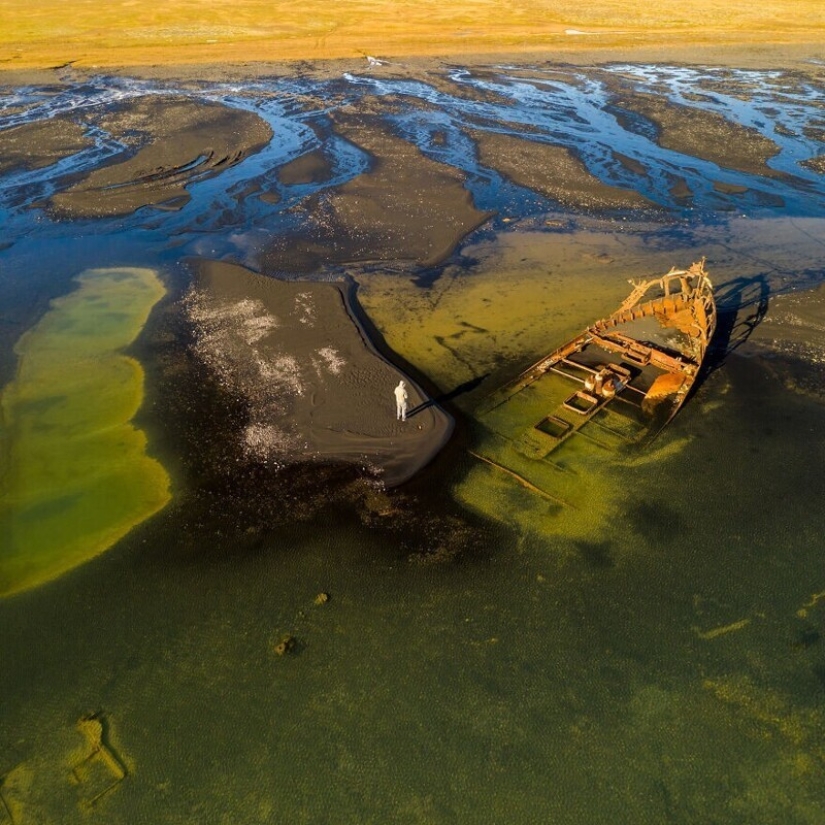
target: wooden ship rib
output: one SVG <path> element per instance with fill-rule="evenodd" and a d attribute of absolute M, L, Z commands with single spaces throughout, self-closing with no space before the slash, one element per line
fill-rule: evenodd
<path fill-rule="evenodd" d="M 548 354 L 483 402 L 476 416 L 486 432 L 475 456 L 520 480 L 527 487 L 541 492 L 545 486 L 535 462 L 563 471 L 569 471 L 569 459 L 584 442 L 599 449 L 617 450 L 650 441 L 671 421 L 686 400 L 702 368 L 716 324 L 716 309 L 712 285 L 702 260 L 685 270 L 673 269 L 660 278 L 635 282 L 629 296 L 614 313 L 596 322 L 561 347 Z"/>

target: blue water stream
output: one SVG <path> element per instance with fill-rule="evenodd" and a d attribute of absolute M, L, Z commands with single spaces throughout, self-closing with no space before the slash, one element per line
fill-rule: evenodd
<path fill-rule="evenodd" d="M 308 196 L 334 188 L 369 169 L 367 153 L 335 133 L 330 116 L 367 96 L 392 97 L 393 104 L 383 115 L 389 125 L 429 157 L 461 170 L 478 208 L 497 210 L 515 219 L 548 210 L 548 200 L 509 181 L 479 162 L 470 131 L 504 134 L 567 147 L 605 184 L 638 191 L 669 214 L 707 219 L 720 210 L 753 215 L 781 204 L 783 215 L 825 215 L 825 177 L 801 163 L 823 153 L 823 142 L 807 134 L 821 121 L 824 90 L 777 72 L 674 67 L 617 65 L 597 70 L 533 70 L 529 79 L 507 67 L 483 76 L 461 68 L 450 72 L 452 92 L 415 80 L 348 74 L 333 80 L 275 78 L 243 84 L 175 84 L 98 76 L 77 86 L 12 89 L 0 103 L 0 129 L 60 116 L 74 116 L 147 95 L 180 95 L 255 112 L 271 126 L 274 136 L 264 149 L 217 176 L 193 177 L 188 187 L 192 199 L 177 213 L 142 210 L 128 218 L 92 220 L 91 233 L 139 228 L 192 239 L 199 235 L 226 236 L 263 230 L 277 232 L 295 224 L 294 206 Z M 721 115 L 772 140 L 778 151 L 767 164 L 780 175 L 760 175 L 721 167 L 710 161 L 661 147 L 656 140 L 657 127 L 638 114 L 617 108 L 617 81 L 637 92 L 665 95 L 673 104 Z M 86 126 L 93 145 L 42 169 L 10 171 L 0 179 L 0 215 L 8 242 L 32 230 L 31 207 L 49 197 L 70 177 L 87 173 L 127 148 L 97 125 Z M 277 178 L 280 166 L 319 148 L 331 163 L 332 175 L 323 182 L 286 185 Z M 682 179 L 692 193 L 688 203 L 671 193 L 675 181 Z M 644 167 L 645 175 L 634 172 L 616 158 L 617 151 Z M 36 232 L 64 232 L 64 225 L 38 220 Z M 278 203 L 260 199 L 261 190 L 279 195 Z M 715 182 L 738 188 L 736 192 L 720 191 Z M 253 182 L 255 195 L 242 195 Z"/>

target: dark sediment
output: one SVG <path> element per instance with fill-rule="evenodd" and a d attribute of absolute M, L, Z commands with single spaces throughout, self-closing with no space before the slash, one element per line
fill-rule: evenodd
<path fill-rule="evenodd" d="M 767 165 L 767 161 L 779 152 L 779 147 L 771 140 L 755 130 L 741 125 L 714 112 L 672 103 L 666 97 L 640 93 L 621 96 L 615 103 L 616 107 L 642 116 L 655 125 L 659 144 L 664 148 L 713 162 L 721 167 L 757 175 L 772 176 L 778 174 Z"/>
<path fill-rule="evenodd" d="M 117 109 L 101 119 L 100 127 L 131 145 L 119 161 L 93 170 L 83 179 L 53 197 L 50 202 L 52 212 L 68 218 L 125 215 L 147 205 L 183 206 L 189 199 L 185 186 L 193 180 L 211 176 L 238 163 L 246 156 L 264 147 L 272 137 L 271 128 L 258 115 L 224 106 L 181 98 L 147 96 Z"/>
<path fill-rule="evenodd" d="M 415 145 L 392 134 L 378 118 L 340 115 L 335 119 L 337 133 L 366 150 L 372 157 L 371 169 L 309 204 L 307 223 L 311 225 L 309 233 L 304 227 L 300 244 L 290 235 L 276 239 L 262 256 L 262 267 L 268 271 L 310 272 L 324 265 L 371 261 L 412 261 L 426 266 L 435 265 L 450 255 L 465 236 L 489 218 L 491 213 L 478 210 L 464 184 L 464 175 L 452 167 L 427 159 Z M 287 167 L 287 174 L 311 174 L 307 160 L 300 169 Z"/>
<path fill-rule="evenodd" d="M 0 131 L 0 173 L 21 167 L 30 169 L 43 168 L 61 159 L 71 156 L 92 144 L 92 139 L 86 136 L 84 126 L 64 118 L 57 118 L 25 124 Z"/>
<path fill-rule="evenodd" d="M 327 181 L 331 176 L 331 169 L 329 161 L 322 151 L 317 150 L 301 156 L 281 167 L 278 174 L 279 181 L 288 186 Z"/>
<path fill-rule="evenodd" d="M 217 262 L 198 262 L 195 285 L 185 300 L 196 338 L 195 352 L 226 389 L 245 400 L 248 417 L 239 438 L 242 451 L 249 461 L 278 466 L 303 462 L 338 462 L 355 465 L 390 487 L 404 482 L 426 465 L 446 442 L 452 430 L 452 419 L 406 376 L 378 355 L 352 317 L 346 288 L 342 284 L 281 282 L 258 275 L 241 267 Z M 406 422 L 396 421 L 393 388 L 403 378 L 408 385 L 410 414 Z"/>
<path fill-rule="evenodd" d="M 589 172 L 581 161 L 565 147 L 540 143 L 505 135 L 476 132 L 473 136 L 478 149 L 480 161 L 486 166 L 496 169 L 519 185 L 529 188 L 566 206 L 594 210 L 622 208 L 636 208 L 653 205 L 648 199 L 631 189 L 627 190 L 605 184 Z"/>
<path fill-rule="evenodd" d="M 802 165 L 822 174 L 825 174 L 825 154 L 822 154 L 805 161 L 802 161 Z"/>

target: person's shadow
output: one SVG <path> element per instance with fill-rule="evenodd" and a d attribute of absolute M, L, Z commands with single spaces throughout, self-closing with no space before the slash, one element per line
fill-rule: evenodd
<path fill-rule="evenodd" d="M 489 372 L 483 375 L 475 377 L 447 392 L 435 398 L 430 398 L 408 411 L 407 418 L 409 418 L 428 408 L 434 404 L 443 404 L 448 403 L 461 395 L 476 389 L 489 375 Z"/>

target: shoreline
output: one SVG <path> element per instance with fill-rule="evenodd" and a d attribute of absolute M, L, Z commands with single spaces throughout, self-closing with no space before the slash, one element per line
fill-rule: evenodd
<path fill-rule="evenodd" d="M 388 488 L 400 486 L 431 461 L 452 436 L 454 421 L 425 389 L 380 351 L 357 318 L 354 291 L 343 282 L 281 281 L 226 262 L 201 259 L 190 262 L 195 274 L 194 286 L 185 299 L 188 318 L 195 332 L 195 354 L 223 386 L 244 400 L 248 418 L 236 435 L 239 452 L 249 463 L 275 467 L 295 464 L 329 462 L 353 465 Z M 396 421 L 393 390 L 398 379 L 406 381 L 409 393 L 409 411 L 406 424 Z"/>
<path fill-rule="evenodd" d="M 74 290 L 52 301 L 46 314 L 16 342 L 19 363 L 15 378 L 0 393 L 0 415 L 7 425 L 8 476 L 4 481 L 4 501 L 0 511 L 0 528 L 8 543 L 0 569 L 0 598 L 30 589 L 56 578 L 110 549 L 127 533 L 162 510 L 170 500 L 170 480 L 164 466 L 148 453 L 146 434 L 133 423 L 144 401 L 144 371 L 140 362 L 124 352 L 140 334 L 155 306 L 167 293 L 153 268 L 109 267 L 81 272 Z"/>
<path fill-rule="evenodd" d="M 453 67 L 514 65 L 549 66 L 595 66 L 615 63 L 693 65 L 770 70 L 825 71 L 825 33 L 819 42 L 807 32 L 805 40 L 745 41 L 739 39 L 695 44 L 681 43 L 634 43 L 579 46 L 564 42 L 532 47 L 480 50 L 458 49 L 448 52 L 416 52 L 379 55 L 380 65 L 369 65 L 366 54 L 325 56 L 318 54 L 294 55 L 271 59 L 251 48 L 245 50 L 241 60 L 234 49 L 223 55 L 206 51 L 190 53 L 190 60 L 166 60 L 165 52 L 130 62 L 122 59 L 122 52 L 115 50 L 92 61 L 80 58 L 59 63 L 42 61 L 13 65 L 13 58 L 0 63 L 0 87 L 69 82 L 84 78 L 109 75 L 142 79 L 218 82 L 266 77 L 305 76 L 317 78 L 337 77 L 346 72 L 365 72 L 409 76 L 443 72 Z"/>

